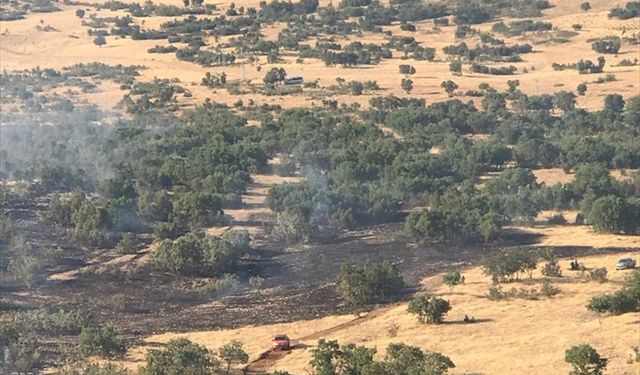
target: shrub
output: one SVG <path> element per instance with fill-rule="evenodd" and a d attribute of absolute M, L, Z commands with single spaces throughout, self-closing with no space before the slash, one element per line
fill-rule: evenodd
<path fill-rule="evenodd" d="M 103 34 L 99 34 L 94 38 L 93 43 L 96 45 L 100 47 L 106 44 L 106 39 Z"/>
<path fill-rule="evenodd" d="M 582 345 L 577 345 L 570 348 L 565 351 L 565 362 L 571 364 L 573 368 L 571 375 L 603 375 L 608 362 L 607 358 L 603 358 L 594 348 L 587 344 L 580 344 Z"/>
<path fill-rule="evenodd" d="M 248 354 L 243 350 L 243 345 L 240 341 L 234 340 L 222 346 L 219 350 L 218 356 L 227 364 L 226 373 L 228 374 L 233 363 L 241 364 L 245 364 L 248 362 L 249 358 Z"/>
<path fill-rule="evenodd" d="M 546 297 L 551 297 L 556 295 L 560 292 L 560 288 L 556 287 L 555 288 L 549 280 L 544 280 L 542 286 L 541 290 L 541 294 Z"/>
<path fill-rule="evenodd" d="M 564 215 L 560 214 L 555 214 L 549 218 L 547 219 L 548 224 L 553 225 L 563 225 L 567 223 L 566 219 L 565 219 Z"/>
<path fill-rule="evenodd" d="M 14 279 L 18 280 L 29 288 L 31 288 L 42 282 L 46 279 L 46 275 L 44 272 L 44 264 L 42 260 L 36 257 L 28 255 L 24 255 L 18 258 L 12 259 L 9 263 L 7 269 L 9 273 Z"/>
<path fill-rule="evenodd" d="M 605 313 L 607 312 L 616 315 L 634 311 L 640 311 L 640 270 L 635 270 L 625 281 L 621 290 L 619 290 L 612 294 L 607 294 L 600 296 L 593 297 L 587 306 L 589 310 L 601 313 Z"/>
<path fill-rule="evenodd" d="M 373 263 L 367 262 L 362 268 L 346 264 L 342 265 L 337 281 L 337 289 L 346 300 L 355 305 L 359 306 L 386 301 L 395 294 L 399 292 L 405 285 L 401 275 L 397 267 L 389 262 L 386 261 L 381 263 Z"/>
<path fill-rule="evenodd" d="M 438 324 L 442 322 L 444 316 L 451 308 L 450 304 L 448 301 L 436 296 L 426 295 L 414 297 L 410 302 L 408 308 L 408 312 L 418 315 L 419 320 L 423 323 L 431 323 Z"/>
<path fill-rule="evenodd" d="M 502 287 L 499 285 L 494 285 L 490 287 L 489 292 L 487 296 L 489 300 L 496 301 L 506 298 L 506 296 L 502 290 Z"/>
<path fill-rule="evenodd" d="M 416 73 L 416 68 L 410 65 L 403 64 L 399 66 L 399 72 L 407 77 Z"/>
<path fill-rule="evenodd" d="M 637 1 L 631 1 L 626 4 L 624 8 L 618 7 L 611 9 L 608 15 L 609 18 L 616 18 L 624 20 L 634 18 L 640 16 L 640 3 Z"/>
<path fill-rule="evenodd" d="M 605 54 L 617 54 L 621 46 L 621 43 L 619 39 L 605 39 L 601 40 L 598 40 L 592 43 L 592 48 L 595 52 Z"/>
<path fill-rule="evenodd" d="M 454 94 L 455 90 L 457 90 L 459 87 L 456 83 L 450 80 L 446 80 L 448 81 L 443 81 L 440 86 L 444 89 L 447 94 L 449 98 L 452 98 Z"/>
<path fill-rule="evenodd" d="M 411 79 L 407 79 L 403 78 L 401 81 L 401 87 L 408 95 L 413 89 L 413 82 Z"/>
<path fill-rule="evenodd" d="M 187 339 L 182 338 L 170 340 L 163 350 L 153 349 L 148 352 L 146 358 L 146 364 L 139 371 L 140 375 L 169 375 L 192 374 L 196 375 L 201 374 L 209 374 L 213 372 L 217 369 L 219 364 L 210 351 L 205 347 L 192 342 Z"/>
<path fill-rule="evenodd" d="M 596 231 L 610 233 L 625 233 L 629 234 L 637 232 L 640 228 L 640 205 L 636 204 L 631 200 L 626 199 L 616 196 L 611 195 L 598 198 L 593 203 L 588 213 L 588 222 L 593 226 Z"/>
<path fill-rule="evenodd" d="M 533 252 L 525 250 L 510 250 L 506 251 L 503 251 L 487 259 L 484 266 L 484 274 L 491 276 L 494 282 L 505 282 L 516 281 L 519 279 L 520 275 L 526 272 L 530 273 L 536 268 L 537 262 L 537 256 Z"/>
<path fill-rule="evenodd" d="M 121 254 L 132 254 L 137 252 L 137 239 L 135 233 L 128 232 L 123 235 L 121 239 L 116 246 L 116 250 Z"/>
<path fill-rule="evenodd" d="M 456 367 L 450 358 L 440 353 L 434 352 L 423 352 L 420 348 L 400 343 L 392 343 L 387 348 L 384 364 L 384 366 L 390 374 L 418 374 L 441 375 L 446 374 L 448 370 Z"/>
<path fill-rule="evenodd" d="M 205 284 L 202 290 L 205 294 L 209 294 L 213 293 L 219 296 L 234 294 L 242 289 L 242 285 L 237 275 L 227 274 L 220 278 Z"/>
<path fill-rule="evenodd" d="M 601 283 L 603 283 L 607 281 L 607 272 L 608 274 L 606 267 L 601 267 L 590 271 L 590 276 L 591 280 Z"/>
<path fill-rule="evenodd" d="M 18 373 L 26 373 L 38 368 L 41 364 L 42 356 L 41 345 L 36 338 L 24 336 L 21 336 L 14 340 L 10 340 L 3 342 L 4 348 L 4 357 L 2 363 L 6 365 L 9 374 Z M 0 334 L 0 339 L 4 341 L 4 337 Z"/>
<path fill-rule="evenodd" d="M 249 279 L 249 286 L 254 289 L 261 289 L 264 283 L 265 279 L 259 276 L 251 276 Z"/>
<path fill-rule="evenodd" d="M 160 243 L 157 249 L 153 254 L 153 260 L 156 266 L 162 269 L 188 275 L 197 275 L 212 276 L 219 275 L 234 269 L 236 262 L 248 248 L 250 239 L 247 231 L 230 231 L 219 237 L 212 237 L 196 232 L 189 233 L 175 240 L 165 240 Z"/>
<path fill-rule="evenodd" d="M 577 86 L 576 90 L 579 96 L 584 96 L 587 90 L 587 86 L 585 83 L 581 83 Z"/>
<path fill-rule="evenodd" d="M 543 266 L 542 273 L 543 276 L 550 277 L 560 277 L 562 276 L 562 272 L 559 263 L 555 260 L 551 260 Z"/>
<path fill-rule="evenodd" d="M 456 285 L 463 284 L 464 284 L 465 278 L 461 274 L 459 271 L 454 271 L 452 272 L 448 272 L 443 275 L 443 283 L 447 285 L 451 291 Z"/>
<path fill-rule="evenodd" d="M 88 327 L 83 329 L 78 338 L 80 352 L 87 356 L 96 355 L 103 357 L 113 357 L 123 355 L 126 351 L 125 347 L 121 344 L 117 338 L 117 333 L 115 328 L 110 325 L 100 327 Z"/>
<path fill-rule="evenodd" d="M 387 328 L 387 332 L 389 336 L 389 337 L 393 338 L 397 336 L 400 326 L 396 323 L 391 323 Z"/>
<path fill-rule="evenodd" d="M 76 364 L 65 367 L 60 370 L 60 375 L 131 375 L 132 373 L 128 370 L 115 364 L 111 363 L 107 363 L 103 365 L 94 363 L 83 363 L 81 364 Z"/>

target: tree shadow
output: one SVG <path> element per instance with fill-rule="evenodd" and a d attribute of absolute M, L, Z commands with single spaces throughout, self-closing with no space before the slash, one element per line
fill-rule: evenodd
<path fill-rule="evenodd" d="M 450 325 L 461 325 L 459 324 L 466 325 L 470 325 L 482 323 L 490 322 L 494 321 L 494 319 L 486 318 L 477 318 L 473 321 L 465 321 L 464 319 L 460 320 L 445 321 L 441 324 Z"/>

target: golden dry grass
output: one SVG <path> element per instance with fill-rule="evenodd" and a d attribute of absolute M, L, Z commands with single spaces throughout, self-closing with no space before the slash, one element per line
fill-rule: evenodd
<path fill-rule="evenodd" d="M 152 345 L 165 343 L 174 338 L 185 337 L 215 350 L 229 340 L 236 339 L 243 342 L 252 359 L 269 348 L 272 336 L 277 333 L 286 333 L 293 339 L 300 339 L 305 346 L 313 346 L 318 338 L 336 339 L 343 343 L 354 343 L 378 348 L 379 356 L 384 356 L 384 349 L 391 342 L 402 342 L 449 355 L 456 365 L 452 374 L 474 373 L 483 374 L 517 374 L 522 373 L 546 375 L 569 373 L 569 367 L 563 359 L 565 349 L 579 343 L 589 343 L 610 359 L 608 374 L 637 374 L 637 364 L 627 364 L 633 346 L 638 345 L 640 313 L 600 317 L 586 310 L 585 306 L 591 297 L 619 289 L 621 281 L 630 271 L 613 271 L 617 258 L 631 256 L 640 260 L 640 251 L 629 253 L 600 255 L 581 258 L 587 267 L 606 266 L 609 270 L 609 282 L 602 284 L 587 281 L 580 273 L 567 271 L 569 259 L 560 260 L 565 275 L 555 283 L 561 290 L 559 295 L 550 299 L 532 300 L 489 301 L 485 296 L 492 282 L 478 268 L 464 270 L 466 283 L 451 291 L 441 283 L 441 275 L 425 279 L 423 285 L 425 291 L 443 296 L 450 301 L 453 307 L 447 317 L 448 324 L 434 326 L 421 324 L 406 311 L 406 304 L 393 305 L 371 313 L 370 317 L 357 319 L 353 316 L 333 316 L 320 319 L 282 324 L 213 331 L 177 334 L 169 333 L 151 336 L 145 340 Z M 281 369 L 296 374 L 309 373 L 310 350 L 296 349 L 277 363 L 272 370 Z M 133 369 L 141 362 L 148 347 L 142 346 L 129 351 L 127 363 Z M 540 275 L 537 271 L 533 278 L 504 287 L 540 287 Z M 463 315 L 488 320 L 475 324 L 460 324 Z M 399 326 L 397 337 L 388 337 L 387 328 L 394 323 Z"/>
<path fill-rule="evenodd" d="M 285 64 L 266 64 L 264 56 L 260 58 L 261 71 L 257 72 L 257 65 L 239 64 L 227 67 L 205 68 L 192 63 L 177 60 L 173 54 L 148 54 L 145 50 L 157 44 L 166 44 L 166 41 L 137 41 L 108 37 L 106 46 L 96 47 L 74 13 L 77 7 L 61 6 L 64 11 L 46 14 L 31 14 L 24 20 L 3 23 L 2 29 L 8 32 L 2 36 L 0 68 L 10 71 L 31 68 L 37 66 L 59 68 L 81 62 L 100 61 L 109 64 L 142 65 L 148 68 L 142 72 L 142 81 L 154 78 L 179 78 L 184 86 L 193 92 L 193 98 L 181 98 L 182 102 L 189 104 L 200 103 L 207 98 L 230 105 L 239 99 L 246 101 L 252 99 L 257 103 L 279 104 L 286 107 L 321 105 L 321 101 L 312 99 L 303 94 L 283 97 L 266 97 L 260 94 L 230 95 L 224 90 L 211 90 L 198 84 L 207 71 L 216 73 L 224 71 L 230 80 L 240 80 L 260 84 L 265 71 L 274 66 L 282 66 L 292 75 L 303 75 L 308 82 L 316 80 L 323 86 L 334 84 L 336 77 L 362 81 L 375 79 L 383 91 L 376 94 L 407 96 L 400 88 L 401 76 L 398 71 L 398 64 L 409 63 L 416 67 L 418 73 L 413 76 L 414 89 L 410 96 L 425 97 L 429 103 L 447 99 L 439 83 L 450 78 L 460 85 L 459 95 L 485 81 L 498 89 L 505 89 L 507 80 L 518 79 L 524 92 L 530 94 L 574 90 L 577 84 L 584 81 L 590 82 L 602 75 L 580 75 L 575 71 L 555 72 L 551 67 L 552 62 L 571 63 L 583 58 L 597 58 L 586 39 L 608 35 L 620 35 L 625 28 L 629 34 L 640 31 L 640 23 L 636 20 L 621 21 L 607 18 L 608 8 L 625 1 L 605 2 L 593 2 L 594 9 L 586 14 L 579 10 L 580 1 L 551 1 L 555 7 L 545 11 L 544 18 L 562 30 L 570 30 L 573 24 L 582 24 L 584 29 L 567 43 L 534 44 L 535 53 L 523 55 L 525 62 L 516 64 L 521 70 L 526 67 L 531 72 L 512 76 L 493 76 L 465 73 L 461 76 L 454 76 L 449 72 L 447 59 L 441 47 L 457 42 L 454 37 L 455 26 L 444 27 L 439 35 L 430 33 L 433 24 L 429 21 L 420 22 L 416 33 L 401 31 L 398 24 L 384 28 L 398 35 L 412 35 L 425 46 L 437 48 L 437 62 L 400 60 L 401 53 L 394 52 L 395 58 L 383 61 L 378 65 L 353 68 L 327 67 L 320 60 L 309 59 L 297 64 L 295 55 L 285 55 Z M 618 81 L 602 84 L 590 84 L 586 96 L 579 97 L 577 105 L 592 109 L 600 108 L 605 94 L 618 93 L 627 96 L 636 95 L 640 86 L 640 67 L 611 67 L 623 58 L 630 59 L 640 56 L 639 47 L 625 44 L 617 56 L 607 56 L 607 67 L 605 73 L 615 73 Z M 103 87 L 103 93 L 87 95 L 85 99 L 109 110 L 124 94 L 113 85 Z M 381 43 L 385 41 L 381 34 L 366 34 L 339 39 L 343 43 L 354 41 Z M 366 107 L 371 95 L 357 96 L 340 95 L 332 97 L 342 103 L 359 103 Z M 147 28 L 155 28 L 174 17 L 149 17 L 135 21 Z M 265 27 L 264 34 L 269 39 L 275 38 L 282 25 Z M 34 29 L 41 21 L 56 28 L 59 32 L 45 32 Z M 256 6 L 257 0 L 235 1 L 236 6 Z M 125 15 L 125 12 L 95 11 L 100 16 Z M 531 37 L 506 39 L 510 43 L 528 43 Z M 162 3 L 181 5 L 179 0 L 161 0 Z M 482 30 L 489 30 L 491 26 L 487 24 L 476 27 Z M 470 45 L 477 43 L 476 37 L 466 41 Z M 457 96 L 461 99 L 477 101 L 477 98 Z M 224 9 L 228 3 L 213 1 Z"/>

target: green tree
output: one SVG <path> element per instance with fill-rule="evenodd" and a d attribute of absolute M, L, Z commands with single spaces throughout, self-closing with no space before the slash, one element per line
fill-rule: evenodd
<path fill-rule="evenodd" d="M 605 54 L 617 54 L 621 47 L 621 43 L 619 39 L 605 39 L 601 40 L 597 40 L 592 43 L 592 48 L 595 52 Z M 601 68 L 605 64 L 600 64 Z"/>
<path fill-rule="evenodd" d="M 449 369 L 456 367 L 449 357 L 436 352 L 423 352 L 420 348 L 400 343 L 391 343 L 387 348 L 384 364 L 384 374 L 415 374 L 442 375 L 447 373 Z"/>
<path fill-rule="evenodd" d="M 455 75 L 461 75 L 462 73 L 462 62 L 459 60 L 454 60 L 450 62 L 449 66 L 449 70 Z"/>
<path fill-rule="evenodd" d="M 273 85 L 276 83 L 281 82 L 285 80 L 287 74 L 284 68 L 276 68 L 274 67 L 268 72 L 267 73 L 263 79 L 263 82 L 267 85 Z"/>
<path fill-rule="evenodd" d="M 401 81 L 401 87 L 408 95 L 413 89 L 413 82 L 411 79 L 407 79 L 403 78 Z"/>
<path fill-rule="evenodd" d="M 347 264 L 341 265 L 341 269 L 337 279 L 336 288 L 346 300 L 357 306 L 362 306 L 374 303 L 383 302 L 387 300 L 402 289 L 405 285 L 401 275 L 397 267 L 389 262 L 386 261 L 381 263 L 375 263 L 367 262 L 363 267 L 359 267 Z"/>
<path fill-rule="evenodd" d="M 85 15 L 85 10 L 83 9 L 78 9 L 75 11 L 75 15 L 79 18 L 83 18 Z"/>
<path fill-rule="evenodd" d="M 576 90 L 579 96 L 584 96 L 587 90 L 587 86 L 585 83 L 581 83 L 577 86 Z"/>
<path fill-rule="evenodd" d="M 419 320 L 423 323 L 430 323 L 437 324 L 442 323 L 444 315 L 451 309 L 450 302 L 439 297 L 430 295 L 421 295 L 413 298 L 408 305 L 408 312 L 418 315 Z"/>
<path fill-rule="evenodd" d="M 459 88 L 457 84 L 450 80 L 446 80 L 448 81 L 444 81 L 441 83 L 441 87 L 443 88 L 450 98 L 453 97 L 454 92 Z"/>
<path fill-rule="evenodd" d="M 94 38 L 93 43 L 98 46 L 101 47 L 107 43 L 106 40 L 105 36 L 101 34 L 99 34 Z"/>
<path fill-rule="evenodd" d="M 581 344 L 579 345 L 573 346 L 565 351 L 565 362 L 566 362 L 572 365 L 573 369 L 570 373 L 570 375 L 603 375 L 607 365 L 608 359 L 603 357 L 591 346 L 587 344 Z"/>
<path fill-rule="evenodd" d="M 460 284 L 464 284 L 465 279 L 464 278 L 459 271 L 451 271 L 453 272 L 448 272 L 443 275 L 443 283 L 448 286 L 451 291 L 455 286 L 456 286 Z"/>
<path fill-rule="evenodd" d="M 405 78 L 407 78 L 411 75 L 415 74 L 416 72 L 416 68 L 410 65 L 403 64 L 399 66 L 399 72 L 404 75 L 405 75 Z"/>
<path fill-rule="evenodd" d="M 576 101 L 576 96 L 571 92 L 565 91 L 555 92 L 553 98 L 553 105 L 558 108 L 565 112 L 565 113 L 575 109 Z"/>
<path fill-rule="evenodd" d="M 243 348 L 243 345 L 240 341 L 234 340 L 219 348 L 218 354 L 221 359 L 227 364 L 226 371 L 227 375 L 229 373 L 231 365 L 235 363 L 240 364 L 244 364 L 248 363 L 249 357 Z"/>
<path fill-rule="evenodd" d="M 117 338 L 116 328 L 111 325 L 107 325 L 102 327 L 89 327 L 83 328 L 78 338 L 79 348 L 82 353 L 87 356 L 96 355 L 103 357 L 113 357 L 123 355 L 126 351 L 125 347 Z"/>
<path fill-rule="evenodd" d="M 31 288 L 44 281 L 46 278 L 44 271 L 44 264 L 42 260 L 34 256 L 28 255 L 23 255 L 10 261 L 7 268 L 10 275 L 15 279 L 20 281 L 29 288 Z"/>
<path fill-rule="evenodd" d="M 580 6 L 581 9 L 585 12 L 587 12 L 592 8 L 590 3 L 588 2 L 583 2 Z"/>
<path fill-rule="evenodd" d="M 614 114 L 621 114 L 625 106 L 625 102 L 623 97 L 619 94 L 610 94 L 605 97 L 603 111 Z"/>
<path fill-rule="evenodd" d="M 218 368 L 219 364 L 210 351 L 205 347 L 192 342 L 184 338 L 170 340 L 163 350 L 153 349 L 147 352 L 145 364 L 139 371 L 140 375 L 207 375 L 211 374 Z"/>
<path fill-rule="evenodd" d="M 500 282 L 518 280 L 521 274 L 533 272 L 537 266 L 537 255 L 531 251 L 520 249 L 504 250 L 486 259 L 483 269 L 485 274 L 491 276 L 494 282 Z"/>
<path fill-rule="evenodd" d="M 595 199 L 587 216 L 588 222 L 593 226 L 596 231 L 608 233 L 624 233 L 631 234 L 636 232 L 640 226 L 638 222 L 640 216 L 638 213 L 639 206 L 628 203 L 624 198 L 622 198 L 611 195 Z"/>
<path fill-rule="evenodd" d="M 190 232 L 174 240 L 164 240 L 158 246 L 152 257 L 154 264 L 161 269 L 173 272 L 189 275 L 195 275 L 216 276 L 233 270 L 238 259 L 248 250 L 250 238 L 246 231 L 229 231 L 219 237 L 207 236 L 200 232 Z"/>

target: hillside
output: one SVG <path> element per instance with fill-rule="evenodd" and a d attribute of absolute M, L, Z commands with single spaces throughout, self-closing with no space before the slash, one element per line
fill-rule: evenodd
<path fill-rule="evenodd" d="M 298 342 L 293 351 L 263 370 L 285 370 L 299 375 L 309 371 L 310 350 L 320 338 L 337 340 L 341 343 L 353 343 L 378 348 L 378 355 L 384 356 L 384 349 L 389 343 L 400 342 L 447 354 L 457 364 L 451 374 L 500 374 L 517 373 L 544 374 L 569 373 L 569 368 L 563 357 L 564 350 L 577 343 L 588 342 L 610 359 L 607 373 L 637 375 L 637 363 L 630 363 L 640 330 L 638 313 L 615 316 L 600 317 L 586 310 L 585 306 L 593 296 L 616 290 L 628 272 L 610 271 L 608 282 L 602 284 L 588 281 L 588 276 L 567 270 L 570 258 L 559 261 L 565 275 L 552 283 L 561 289 L 557 296 L 535 300 L 517 299 L 505 301 L 490 301 L 486 296 L 491 285 L 490 279 L 478 268 L 464 269 L 465 285 L 456 286 L 452 292 L 442 283 L 441 274 L 422 280 L 422 292 L 439 295 L 449 300 L 453 307 L 442 325 L 431 326 L 420 324 L 415 317 L 407 312 L 405 303 L 383 307 L 358 317 L 352 315 L 334 316 L 313 320 L 273 325 L 244 327 L 239 329 L 153 335 L 145 339 L 149 344 L 165 343 L 174 338 L 185 337 L 215 350 L 223 343 L 234 339 L 242 341 L 253 361 L 269 348 L 271 337 L 277 333 L 285 333 Z M 606 267 L 611 271 L 618 258 L 628 256 L 638 259 L 640 253 L 634 252 L 589 256 L 579 259 L 588 267 Z M 511 288 L 540 288 L 541 282 L 540 273 L 536 271 L 533 278 L 502 286 L 507 290 Z M 129 359 L 138 362 L 148 348 L 142 347 L 131 349 Z M 476 324 L 465 324 L 461 319 L 466 315 L 475 317 Z M 390 337 L 388 330 L 395 323 L 398 327 L 397 337 Z"/>

